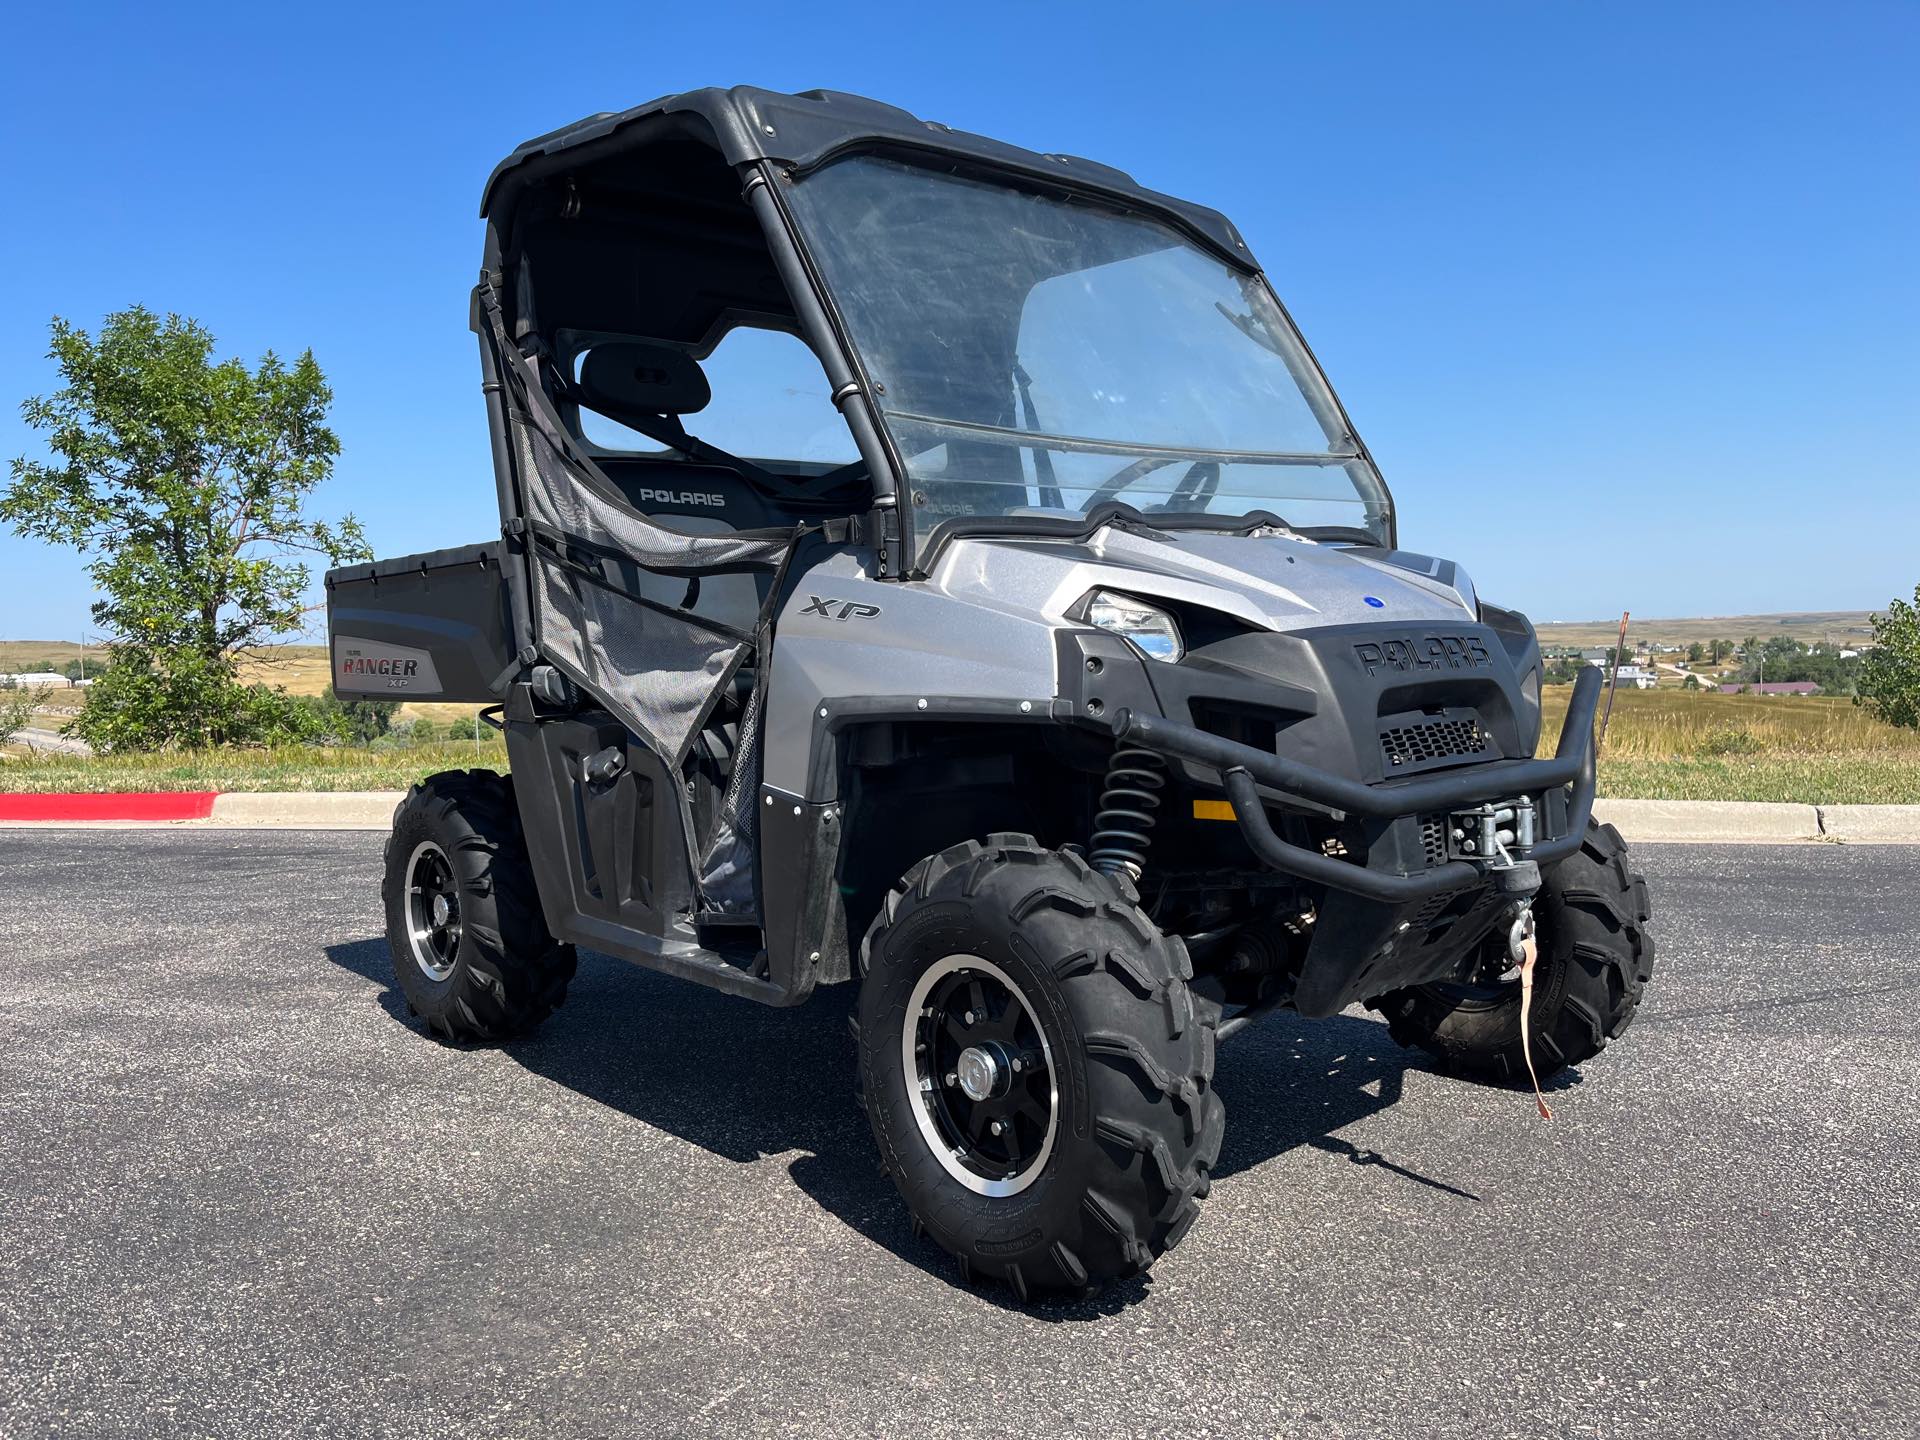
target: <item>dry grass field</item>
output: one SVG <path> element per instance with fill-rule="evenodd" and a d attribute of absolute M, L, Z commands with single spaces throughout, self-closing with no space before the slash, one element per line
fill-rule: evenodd
<path fill-rule="evenodd" d="M 1868 611 L 1839 611 L 1668 619 L 1632 617 L 1629 630 L 1632 641 L 1641 644 L 1649 642 L 1683 646 L 1695 642 L 1706 644 L 1717 638 L 1740 642 L 1750 636 L 1786 635 L 1809 646 L 1825 641 L 1847 647 L 1873 638 Z M 1536 628 L 1543 646 L 1600 646 L 1613 644 L 1617 637 L 1618 617 L 1591 621 L 1539 623 Z"/>
<path fill-rule="evenodd" d="M 1601 768 L 1601 794 L 1621 798 L 1761 800 L 1807 803 L 1920 803 L 1920 731 L 1896 729 L 1844 698 L 1720 694 L 1677 690 L 1620 691 L 1606 735 Z M 1547 689 L 1541 750 L 1549 753 L 1557 742 L 1571 686 Z"/>
<path fill-rule="evenodd" d="M 277 687 L 297 695 L 321 695 L 330 683 L 328 652 L 324 645 L 288 645 L 262 648 L 246 654 L 239 669 L 243 681 Z M 60 670 L 83 653 L 77 643 L 41 641 L 0 641 L 0 672 L 12 673 L 49 669 Z M 471 721 L 477 707 L 465 704 L 405 703 L 398 713 L 398 719 L 427 719 L 440 726 Z M 71 691 L 65 697 L 50 691 L 45 709 L 77 708 L 81 691 Z M 98 646 L 86 650 L 88 669 L 105 662 L 105 654 Z"/>
<path fill-rule="evenodd" d="M 1680 756 L 1773 755 L 1819 755 L 1886 752 L 1906 754 L 1920 763 L 1920 731 L 1898 729 L 1885 724 L 1847 698 L 1724 694 L 1668 689 L 1647 691 L 1623 690 L 1617 694 L 1606 739 L 1605 755 L 1625 758 L 1654 759 Z M 1551 686 L 1546 690 L 1542 748 L 1549 751 L 1556 745 L 1572 686 Z"/>
<path fill-rule="evenodd" d="M 1920 803 L 1920 732 L 1893 729 L 1844 698 L 1736 695 L 1666 689 L 1619 692 L 1607 738 L 1601 777 L 1602 794 L 1623 798 L 1773 800 L 1806 803 Z M 479 764 L 504 768 L 504 748 L 489 730 L 479 746 L 463 741 L 366 749 L 312 748 L 225 751 L 202 756 L 18 757 L 0 767 L 0 790 L 119 789 L 222 789 L 229 790 L 394 788 L 437 769 Z M 296 646 L 249 658 L 245 677 L 300 693 L 319 693 L 328 682 L 326 651 L 321 646 Z M 0 669 L 32 669 L 36 660 L 64 660 L 74 649 L 37 642 L 0 642 Z M 1571 687 L 1548 687 L 1543 751 L 1555 746 Z M 471 722 L 475 706 L 404 705 L 400 717 Z M 79 705 L 83 691 L 50 692 L 41 724 L 57 723 L 60 708 Z"/>

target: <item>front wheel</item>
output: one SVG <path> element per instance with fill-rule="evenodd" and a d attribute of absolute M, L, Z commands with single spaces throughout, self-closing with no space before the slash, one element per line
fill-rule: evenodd
<path fill-rule="evenodd" d="M 1614 826 L 1590 824 L 1581 849 L 1545 870 L 1534 907 L 1539 933 L 1539 951 L 1528 1026 L 1540 1078 L 1592 1058 L 1631 1023 L 1652 971 L 1655 944 L 1647 928 L 1651 908 L 1645 879 L 1628 867 L 1626 844 Z M 1372 1003 L 1386 1015 L 1392 1037 L 1403 1046 L 1421 1048 L 1459 1071 L 1500 1080 L 1523 1080 L 1526 1074 L 1520 1039 L 1521 985 L 1509 963 L 1503 926 L 1484 945 L 1476 970 L 1461 981 L 1433 983 L 1395 992 Z"/>
<path fill-rule="evenodd" d="M 1198 1213 L 1224 1133 L 1224 1108 L 1212 1090 L 1215 1013 L 1192 996 L 1186 951 L 1147 920 L 1129 886 L 1092 870 L 1079 855 L 1046 850 L 1026 836 L 1004 835 L 955 847 L 914 866 L 889 896 L 865 943 L 859 1013 L 860 1057 L 866 1109 L 886 1168 L 922 1230 L 959 1259 L 965 1273 L 1005 1279 L 1022 1298 L 1040 1290 L 1082 1291 L 1141 1271 L 1180 1240 Z"/>

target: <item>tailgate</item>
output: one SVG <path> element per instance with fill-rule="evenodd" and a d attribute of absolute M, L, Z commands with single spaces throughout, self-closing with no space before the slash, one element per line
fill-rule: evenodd
<path fill-rule="evenodd" d="M 335 569 L 326 574 L 329 649 L 333 690 L 343 698 L 370 696 L 486 704 L 500 698 L 492 687 L 505 674 L 512 656 L 507 599 L 497 542 L 448 549 Z"/>

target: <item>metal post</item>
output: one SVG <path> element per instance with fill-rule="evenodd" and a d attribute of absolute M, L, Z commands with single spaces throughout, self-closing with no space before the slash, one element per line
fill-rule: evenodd
<path fill-rule="evenodd" d="M 1617 686 L 1617 676 L 1628 628 L 1630 612 L 1623 611 L 1619 627 L 1617 642 L 1613 652 L 1604 710 L 1602 716 L 1599 734 L 1595 742 L 1595 762 L 1597 766 L 1606 735 Z"/>

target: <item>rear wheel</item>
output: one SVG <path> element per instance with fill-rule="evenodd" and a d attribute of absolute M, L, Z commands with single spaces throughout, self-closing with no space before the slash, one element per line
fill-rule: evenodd
<path fill-rule="evenodd" d="M 889 896 L 864 948 L 859 1029 L 864 1102 L 884 1163 L 921 1229 L 961 1261 L 964 1273 L 1005 1279 L 1022 1297 L 1041 1290 L 1081 1291 L 1141 1271 L 1180 1240 L 1197 1215 L 1223 1135 L 1224 1109 L 1212 1089 L 1215 1015 L 1191 995 L 1185 948 L 1150 924 L 1129 886 L 1092 870 L 1078 855 L 1045 850 L 1026 836 L 1004 835 L 954 847 L 913 867 Z"/>
<path fill-rule="evenodd" d="M 1651 908 L 1644 878 L 1629 868 L 1626 843 L 1612 825 L 1591 825 L 1581 850 L 1545 870 L 1534 906 L 1540 940 L 1529 1023 L 1535 1066 L 1541 1078 L 1592 1058 L 1630 1025 L 1652 971 L 1655 944 L 1647 928 Z M 1459 1071 L 1503 1080 L 1524 1079 L 1526 1072 L 1520 1041 L 1521 986 L 1508 961 L 1505 926 L 1486 941 L 1475 971 L 1462 982 L 1433 983 L 1395 992 L 1372 1003 L 1386 1015 L 1393 1038 L 1404 1046 L 1421 1048 Z"/>
<path fill-rule="evenodd" d="M 409 1006 L 438 1036 L 451 1041 L 500 1041 L 528 1032 L 561 1004 L 576 966 L 572 946 L 558 944 L 546 930 L 509 780 L 488 770 L 440 773 L 411 788 L 397 809 L 386 848 L 383 896 L 397 983 Z"/>

